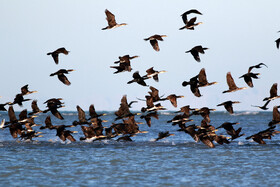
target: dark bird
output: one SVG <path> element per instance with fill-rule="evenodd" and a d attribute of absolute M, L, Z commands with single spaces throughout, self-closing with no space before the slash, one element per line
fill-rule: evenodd
<path fill-rule="evenodd" d="M 116 114 L 117 118 L 114 119 L 116 120 L 120 119 L 125 118 L 132 114 L 129 109 L 129 107 L 127 101 L 127 97 L 128 96 L 124 95 L 121 100 L 121 103 L 119 108 L 118 111 L 115 112 L 115 116 Z"/>
<path fill-rule="evenodd" d="M 151 127 L 151 117 L 154 117 L 155 119 L 159 119 L 158 116 L 158 115 L 157 111 L 152 111 L 154 112 L 149 112 L 146 114 L 140 116 L 141 119 L 145 119 L 146 123 L 148 126 L 149 127 Z"/>
<path fill-rule="evenodd" d="M 164 100 L 163 95 L 161 96 L 159 96 L 159 90 L 151 86 L 149 87 L 151 91 L 152 92 L 148 92 L 152 98 L 153 100 L 153 102 L 162 101 Z"/>
<path fill-rule="evenodd" d="M 174 107 L 177 107 L 177 98 L 182 98 L 185 96 L 178 96 L 174 94 L 170 94 L 172 95 L 167 96 L 165 99 L 170 101 L 171 103 Z"/>
<path fill-rule="evenodd" d="M 96 113 L 95 108 L 93 104 L 91 104 L 89 108 L 89 111 L 90 119 L 94 118 L 98 118 L 98 117 L 106 115 L 105 113 L 99 114 Z"/>
<path fill-rule="evenodd" d="M 209 48 L 202 47 L 201 45 L 197 46 L 196 46 L 192 48 L 192 49 L 185 52 L 185 53 L 189 53 L 190 52 L 196 61 L 198 62 L 202 61 L 200 59 L 199 53 L 204 54 L 206 49 L 207 51 Z"/>
<path fill-rule="evenodd" d="M 251 105 L 253 107 L 257 107 L 263 110 L 267 110 L 270 108 L 267 108 L 267 106 L 271 100 L 267 100 L 265 104 L 263 106 L 259 106 Z"/>
<path fill-rule="evenodd" d="M 236 130 L 233 127 L 233 125 L 240 124 L 238 123 L 234 123 L 226 122 L 221 125 L 222 126 L 217 127 L 217 129 L 222 128 L 224 128 L 229 135 L 231 136 L 231 140 L 233 140 L 242 136 L 246 134 L 240 134 L 240 133 L 242 129 L 241 127 Z"/>
<path fill-rule="evenodd" d="M 232 77 L 230 72 L 228 72 L 226 76 L 227 82 L 229 88 L 230 89 L 222 92 L 224 93 L 233 92 L 244 89 L 247 89 L 247 87 L 240 87 L 242 88 L 237 87 L 235 83 L 233 78 Z"/>
<path fill-rule="evenodd" d="M 28 84 L 24 86 L 21 88 L 21 93 L 22 95 L 26 95 L 34 93 L 37 93 L 37 91 L 29 91 L 28 86 Z"/>
<path fill-rule="evenodd" d="M 274 83 L 271 88 L 270 91 L 270 96 L 263 99 L 263 101 L 272 100 L 276 99 L 280 97 L 277 93 L 277 83 Z"/>
<path fill-rule="evenodd" d="M 84 110 L 78 105 L 76 106 L 78 114 L 78 119 L 80 120 L 76 121 L 76 119 L 72 124 L 76 126 L 76 125 L 89 124 L 89 123 L 86 118 Z"/>
<path fill-rule="evenodd" d="M 145 82 L 146 79 L 149 79 L 149 77 L 140 76 L 139 71 L 135 71 L 137 72 L 133 73 L 133 80 L 127 82 L 127 84 L 130 84 L 134 82 L 138 83 L 138 84 L 143 86 L 147 86 L 147 84 Z"/>
<path fill-rule="evenodd" d="M 159 45 L 158 44 L 158 40 L 161 41 L 163 41 L 163 37 L 168 37 L 165 35 L 160 35 L 156 34 L 156 35 L 151 36 L 148 38 L 143 39 L 146 41 L 148 41 L 149 39 L 150 43 L 155 51 L 160 51 Z"/>
<path fill-rule="evenodd" d="M 129 64 L 127 63 L 120 63 L 119 66 L 110 66 L 110 68 L 113 68 L 117 70 L 117 71 L 114 72 L 114 74 L 115 74 L 127 71 L 130 72 L 132 69 L 130 65 L 130 62 Z"/>
<path fill-rule="evenodd" d="M 259 79 L 258 75 L 261 75 L 258 73 L 253 73 L 249 72 L 251 73 L 247 73 L 239 77 L 240 78 L 244 78 L 244 80 L 249 87 L 253 87 L 253 85 L 252 78 L 257 79 Z"/>
<path fill-rule="evenodd" d="M 51 121 L 51 117 L 49 116 L 47 116 L 45 120 L 45 126 L 41 126 L 40 129 L 54 129 L 54 127 Z"/>
<path fill-rule="evenodd" d="M 212 111 L 216 111 L 216 109 L 210 109 L 207 107 L 203 107 L 194 111 L 193 112 L 192 114 L 195 115 L 201 115 L 206 122 L 209 123 L 210 123 L 210 112 Z"/>
<path fill-rule="evenodd" d="M 220 104 L 216 105 L 219 106 L 224 106 L 225 109 L 231 114 L 235 113 L 234 112 L 233 109 L 232 104 L 241 103 L 238 101 L 228 101 L 224 102 Z"/>
<path fill-rule="evenodd" d="M 194 125 L 188 125 L 186 128 L 185 124 L 180 126 L 179 125 L 180 129 L 177 131 L 183 131 L 191 136 L 195 141 L 195 142 L 199 142 L 199 138 L 196 130 L 198 128 L 197 126 L 193 124 Z"/>
<path fill-rule="evenodd" d="M 263 63 L 259 63 L 259 64 L 252 66 L 251 65 L 248 69 L 248 73 L 250 73 L 253 68 L 258 68 L 258 69 L 262 67 L 262 66 L 266 66 L 267 68 L 267 65 Z"/>
<path fill-rule="evenodd" d="M 153 141 L 158 141 L 158 140 L 166 138 L 170 136 L 174 136 L 174 134 L 170 134 L 169 131 L 164 131 L 166 132 L 159 132 L 158 137 Z"/>
<path fill-rule="evenodd" d="M 203 96 L 200 94 L 200 91 L 198 87 L 198 83 L 199 83 L 198 79 L 198 75 L 196 76 L 191 78 L 190 81 L 185 81 L 182 83 L 182 87 L 183 85 L 184 87 L 188 85 L 190 85 L 190 88 L 193 94 L 197 97 Z"/>
<path fill-rule="evenodd" d="M 23 102 L 31 100 L 32 99 L 24 99 L 22 94 L 17 94 L 14 99 L 14 100 L 12 104 L 19 104 L 17 105 L 22 106 L 23 104 Z"/>
<path fill-rule="evenodd" d="M 115 15 L 110 12 L 110 11 L 106 9 L 105 11 L 106 17 L 107 23 L 108 21 L 108 26 L 107 26 L 104 28 L 101 29 L 104 30 L 115 28 L 122 26 L 127 25 L 126 23 L 117 24 L 115 19 Z"/>
<path fill-rule="evenodd" d="M 199 25 L 203 23 L 201 22 L 197 22 L 196 24 L 196 21 L 197 17 L 194 17 L 192 18 L 184 24 L 186 25 L 178 29 L 181 30 L 185 29 L 194 30 L 194 27 Z"/>
<path fill-rule="evenodd" d="M 277 49 L 279 49 L 280 38 L 279 37 L 276 41 L 275 39 Z"/>
<path fill-rule="evenodd" d="M 56 109 L 64 107 L 62 104 L 64 104 L 59 100 L 62 100 L 62 98 L 54 98 L 50 99 L 43 103 L 48 105 L 47 106 L 48 109 L 44 110 L 43 113 L 48 113 L 46 112 L 51 111 L 52 114 L 59 119 L 63 120 L 64 119 L 60 112 Z"/>
<path fill-rule="evenodd" d="M 106 136 L 102 135 L 97 135 L 96 129 L 92 126 L 89 127 L 85 126 L 81 126 L 81 128 L 85 137 L 81 137 L 80 140 L 98 140 L 107 138 Z"/>
<path fill-rule="evenodd" d="M 140 57 L 136 55 L 136 56 L 129 57 L 131 56 L 129 55 L 125 55 L 123 56 L 119 56 L 119 60 L 114 62 L 115 64 L 120 63 L 130 63 L 130 59 L 131 60 L 135 58 L 137 58 Z"/>
<path fill-rule="evenodd" d="M 145 97 L 146 99 L 146 103 L 147 107 L 146 108 L 144 107 L 141 108 L 141 112 L 152 111 L 162 110 L 166 110 L 163 106 L 162 107 L 160 103 L 159 103 L 155 105 L 154 104 L 153 97 L 151 96 L 146 95 Z"/>
<path fill-rule="evenodd" d="M 255 134 L 245 138 L 247 140 L 252 139 L 256 142 L 260 144 L 266 144 L 263 139 L 272 139 L 270 138 L 276 134 L 280 133 L 280 131 L 276 131 L 275 128 L 275 126 L 271 126 L 273 127 L 270 127 L 267 129 L 259 132 Z"/>
<path fill-rule="evenodd" d="M 72 133 L 78 133 L 75 131 L 66 130 L 65 128 L 69 126 L 62 125 L 58 125 L 60 126 L 54 126 L 54 127 L 57 131 L 56 136 L 58 136 L 62 141 L 66 141 L 67 139 L 71 141 L 71 142 L 75 142 L 76 141 L 74 137 L 73 138 Z"/>
<path fill-rule="evenodd" d="M 37 100 L 33 100 L 31 104 L 32 112 L 31 112 L 27 115 L 35 115 L 40 113 L 44 111 L 40 110 L 37 104 Z"/>
<path fill-rule="evenodd" d="M 195 9 L 190 9 L 192 10 L 189 10 L 185 12 L 181 15 L 182 17 L 183 22 L 186 24 L 188 22 L 187 15 L 193 13 L 197 14 L 202 15 L 202 13 Z"/>
<path fill-rule="evenodd" d="M 209 83 L 207 79 L 205 70 L 206 69 L 202 68 L 199 73 L 198 76 L 198 84 L 199 82 L 198 86 L 201 87 L 209 86 L 215 84 L 217 84 L 217 82 L 213 82 Z"/>
<path fill-rule="evenodd" d="M 191 106 L 187 105 L 182 107 L 181 106 L 180 111 L 174 112 L 176 113 L 183 112 L 185 116 L 189 117 L 193 114 L 191 114 L 190 111 L 197 110 L 189 107 Z"/>
<path fill-rule="evenodd" d="M 3 104 L 0 104 L 0 111 L 7 111 L 5 107 L 7 105 L 12 105 L 12 103 L 11 102 L 7 102 Z"/>
<path fill-rule="evenodd" d="M 143 77 L 147 77 L 152 78 L 157 82 L 159 81 L 158 75 L 161 73 L 165 73 L 166 71 L 165 70 L 159 71 L 154 70 L 153 67 L 150 68 L 146 70 L 147 74 Z"/>
<path fill-rule="evenodd" d="M 66 55 L 68 55 L 69 51 L 68 51 L 63 47 L 61 48 L 60 48 L 52 52 L 47 53 L 47 55 L 51 55 L 53 58 L 56 64 L 60 63 L 59 62 L 59 58 L 58 58 L 60 53 L 62 53 Z"/>
<path fill-rule="evenodd" d="M 273 109 L 273 115 L 272 119 L 269 123 L 268 126 L 273 126 L 280 123 L 280 114 L 278 109 L 280 106 L 274 106 Z"/>
<path fill-rule="evenodd" d="M 199 138 L 199 140 L 210 148 L 214 148 L 215 146 L 213 142 L 213 138 L 211 138 L 208 134 L 209 132 L 205 129 L 200 129 L 197 131 L 197 135 Z"/>
<path fill-rule="evenodd" d="M 49 75 L 52 76 L 57 75 L 59 80 L 66 85 L 70 86 L 68 85 L 72 84 L 70 82 L 65 75 L 65 74 L 69 74 L 68 73 L 76 70 L 71 69 L 65 70 L 67 69 L 61 69 L 56 72 Z"/>

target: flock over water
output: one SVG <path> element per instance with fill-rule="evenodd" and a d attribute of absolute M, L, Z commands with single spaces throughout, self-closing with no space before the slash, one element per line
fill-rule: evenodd
<path fill-rule="evenodd" d="M 140 113 L 131 113 L 132 104 L 139 101 L 132 101 L 128 102 L 126 94 L 122 97 L 119 109 L 115 113 L 115 119 L 106 127 L 102 125 L 107 120 L 102 120 L 102 116 L 107 114 L 96 113 L 93 103 L 89 107 L 89 115 L 87 116 L 83 109 L 77 104 L 78 119 L 73 121 L 71 125 L 53 125 L 50 117 L 54 117 L 64 121 L 63 115 L 58 110 L 65 106 L 62 98 L 51 98 L 44 102 L 47 109 L 41 110 L 37 105 L 37 100 L 33 100 L 31 104 L 32 112 L 28 113 L 27 109 L 22 110 L 17 118 L 12 105 L 23 106 L 23 102 L 31 100 L 23 98 L 27 95 L 35 93 L 38 91 L 30 91 L 28 85 L 23 86 L 20 93 L 16 94 L 13 102 L 7 102 L 0 105 L 0 111 L 7 111 L 8 113 L 9 119 L 2 119 L 0 126 L 1 129 L 9 129 L 11 136 L 17 140 L 28 141 L 42 137 L 41 131 L 56 130 L 56 135 L 63 141 L 76 141 L 73 135 L 77 131 L 70 131 L 71 127 L 75 127 L 80 126 L 85 137 L 80 137 L 80 141 L 98 141 L 106 139 L 112 139 L 118 141 L 132 141 L 131 137 L 136 136 L 140 133 L 148 133 L 148 131 L 141 131 L 138 125 L 145 123 L 150 127 L 153 125 L 152 121 L 160 118 L 159 110 L 167 110 L 161 103 L 168 101 L 177 109 L 177 100 L 185 96 L 173 94 L 166 96 L 159 94 L 159 90 L 152 86 L 147 85 L 146 80 L 151 79 L 158 82 L 160 74 L 167 72 L 164 70 L 157 71 L 152 67 L 146 70 L 146 74 L 140 75 L 139 71 L 135 71 L 127 84 L 137 83 L 141 86 L 149 87 L 150 91 L 142 98 L 136 98 L 139 100 L 146 101 L 146 105 L 142 107 Z M 180 108 L 174 117 L 166 122 L 174 126 L 179 126 L 178 133 L 185 133 L 191 136 L 196 143 L 201 142 L 210 148 L 214 148 L 216 144 L 227 144 L 244 135 L 241 127 L 237 128 L 238 122 L 230 122 L 226 121 L 217 127 L 211 125 L 210 113 L 216 110 L 207 107 L 197 108 L 187 105 Z M 265 139 L 269 139 L 280 132 L 276 130 L 276 124 L 280 124 L 280 114 L 278 110 L 279 106 L 274 106 L 271 120 L 267 122 L 268 127 L 245 138 L 250 139 L 260 144 L 266 144 Z M 189 86 L 192 93 L 197 97 L 201 97 L 199 88 L 217 84 L 217 82 L 208 82 L 205 69 L 203 67 L 196 76 L 182 82 L 183 87 Z M 195 9 L 191 9 L 182 14 L 183 26 L 178 30 L 193 30 L 203 22 L 197 22 L 197 17 L 187 18 L 193 15 L 202 15 L 202 13 Z M 115 74 L 132 71 L 131 60 L 140 56 L 123 55 L 110 68 L 116 69 Z M 250 66 L 247 73 L 238 77 L 243 79 L 251 90 L 254 86 L 253 79 L 258 79 L 258 73 L 252 71 L 263 67 L 268 68 L 263 62 L 255 65 Z M 271 101 L 280 97 L 277 92 L 277 83 L 274 83 L 271 87 L 269 96 L 262 99 L 265 102 L 263 106 L 253 106 L 266 111 Z M 238 87 L 235 82 L 230 72 L 226 72 L 226 80 L 229 87 L 221 93 L 228 93 L 246 89 L 248 87 Z M 108 25 L 101 30 L 113 29 L 118 27 L 128 25 L 125 23 L 118 24 L 115 19 L 115 15 L 106 9 L 105 12 Z M 70 86 L 71 84 L 66 75 L 75 70 L 72 69 L 61 69 L 50 74 L 50 76 L 57 76 L 59 80 L 65 85 Z M 192 55 L 195 61 L 201 62 L 200 55 L 205 53 L 209 48 L 198 45 L 185 52 Z M 164 35 L 155 34 L 143 39 L 149 41 L 152 47 L 156 52 L 160 52 L 159 41 L 163 42 Z M 59 55 L 68 55 L 69 51 L 66 48 L 62 47 L 46 54 L 53 58 L 55 64 L 59 64 Z M 234 114 L 233 105 L 241 102 L 230 100 L 216 105 L 218 107 L 223 106 L 228 113 Z M 32 128 L 37 127 L 36 118 L 39 113 L 50 113 L 53 115 L 48 115 L 45 120 L 45 125 L 39 127 L 40 131 Z M 153 137 L 155 141 L 175 135 L 166 131 L 158 131 L 158 137 Z M 198 115 L 202 117 L 200 125 L 190 124 L 192 115 Z M 225 129 L 227 133 L 230 137 L 216 133 L 221 128 Z M 136 122 L 135 115 L 139 115 L 143 122 Z M 276 40 L 276 47 L 279 48 L 280 38 Z M 9 106 L 7 110 L 5 105 Z"/>

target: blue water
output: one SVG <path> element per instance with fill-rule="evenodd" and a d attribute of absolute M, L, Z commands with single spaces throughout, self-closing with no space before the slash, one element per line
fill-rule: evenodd
<path fill-rule="evenodd" d="M 267 128 L 267 124 L 272 118 L 272 112 L 240 112 L 234 115 L 222 112 L 215 112 L 210 115 L 212 125 L 216 127 L 226 121 L 241 123 L 235 127 L 241 127 L 245 136 L 235 140 L 230 145 L 221 145 L 215 144 L 216 148 L 211 149 L 200 142 L 196 143 L 188 134 L 177 131 L 178 127 L 165 122 L 175 116 L 171 111 L 161 114 L 159 120 L 152 119 L 152 128 L 142 123 L 139 130 L 148 130 L 148 134 L 139 134 L 132 138 L 134 142 L 117 142 L 113 140 L 108 140 L 92 142 L 82 142 L 78 139 L 83 136 L 80 127 L 71 128 L 80 132 L 74 135 L 78 142 L 63 142 L 55 136 L 56 131 L 42 130 L 44 137 L 37 138 L 32 142 L 25 142 L 16 140 L 11 137 L 8 129 L 2 129 L 0 135 L 0 186 L 21 186 L 25 185 L 32 186 L 95 186 L 99 185 L 106 186 L 199 186 L 216 186 L 220 185 L 227 186 L 246 186 L 250 185 L 257 186 L 275 186 L 280 184 L 280 134 L 276 135 L 270 140 L 265 140 L 267 145 L 259 145 L 254 142 L 245 140 L 245 137 Z M 52 116 L 53 125 L 63 124 L 68 125 L 78 118 L 76 112 L 63 112 L 64 120 L 59 120 Z M 158 132 L 167 130 L 176 135 L 156 142 L 151 141 L 158 136 Z M 110 126 L 115 116 L 110 113 L 102 118 L 109 121 L 103 126 Z M 41 114 L 34 122 L 44 124 L 46 114 Z M 202 118 L 198 116 L 193 116 L 194 121 L 188 124 L 199 124 Z M 8 121 L 6 113 L 1 112 L 0 119 L 4 118 Z M 225 130 L 221 129 L 216 133 L 226 135 Z M 144 122 L 138 116 L 135 121 Z M 35 130 L 40 131 L 37 126 Z"/>

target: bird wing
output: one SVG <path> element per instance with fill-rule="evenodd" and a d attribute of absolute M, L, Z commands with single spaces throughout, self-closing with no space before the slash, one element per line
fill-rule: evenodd
<path fill-rule="evenodd" d="M 28 85 L 24 85 L 26 86 L 21 87 L 21 91 L 22 95 L 24 95 L 28 93 Z"/>
<path fill-rule="evenodd" d="M 59 60 L 58 55 L 59 57 L 58 53 L 52 53 L 52 56 L 56 64 L 60 63 L 59 62 Z"/>
<path fill-rule="evenodd" d="M 60 53 L 64 53 L 62 54 L 68 55 L 69 51 L 68 51 L 63 47 L 58 49 L 54 52 L 58 54 Z"/>
<path fill-rule="evenodd" d="M 89 111 L 89 115 L 93 118 L 94 118 L 98 116 L 96 112 L 93 104 L 91 106 L 90 104 Z"/>
<path fill-rule="evenodd" d="M 56 109 L 52 109 L 50 110 L 53 115 L 59 119 L 63 120 L 64 119 L 60 112 Z"/>
<path fill-rule="evenodd" d="M 85 114 L 85 113 L 81 107 L 77 105 L 77 108 L 76 106 L 78 113 L 78 117 L 80 122 L 85 122 L 86 121 Z"/>
<path fill-rule="evenodd" d="M 16 122 L 17 120 L 16 115 L 15 117 L 15 113 L 13 107 L 14 106 L 9 106 L 8 113 L 8 117 L 9 115 L 10 122 Z"/>
<path fill-rule="evenodd" d="M 202 67 L 201 72 L 200 70 L 198 77 L 200 87 L 201 86 L 208 84 L 207 78 L 206 75 L 204 67 L 203 69 Z"/>
<path fill-rule="evenodd" d="M 201 90 L 199 90 L 197 85 L 192 84 L 191 83 L 190 88 L 192 92 L 196 97 L 200 97 L 201 96 L 200 91 Z"/>
<path fill-rule="evenodd" d="M 151 68 L 147 69 L 146 72 L 149 76 L 150 75 L 156 72 L 155 71 L 152 66 Z"/>
<path fill-rule="evenodd" d="M 200 62 L 201 61 L 199 55 L 198 51 L 196 50 L 192 50 L 190 51 L 192 55 L 197 62 Z"/>
<path fill-rule="evenodd" d="M 70 86 L 69 85 L 71 84 L 67 77 L 63 74 L 59 74 L 58 77 L 59 80 L 66 85 Z"/>
<path fill-rule="evenodd" d="M 227 82 L 229 89 L 229 90 L 233 90 L 238 88 L 235 83 L 233 78 L 232 77 L 230 72 L 228 72 L 226 78 L 227 78 Z"/>
<path fill-rule="evenodd" d="M 158 46 L 158 41 L 156 40 L 150 40 L 150 43 L 155 51 L 160 51 L 159 44 Z"/>
<path fill-rule="evenodd" d="M 278 50 L 279 49 L 280 39 L 279 37 L 275 42 L 276 42 L 276 46 Z"/>
<path fill-rule="evenodd" d="M 230 101 L 229 103 L 225 103 L 225 105 L 224 106 L 227 111 L 231 114 L 235 113 L 233 111 L 232 103 Z"/>
<path fill-rule="evenodd" d="M 271 98 L 277 96 L 277 83 L 274 83 L 271 88 L 270 91 L 270 96 Z"/>
<path fill-rule="evenodd" d="M 106 9 L 105 12 L 106 16 L 106 20 L 107 20 L 109 26 L 112 27 L 118 24 L 116 22 L 115 19 L 115 15 L 110 12 L 110 11 Z"/>

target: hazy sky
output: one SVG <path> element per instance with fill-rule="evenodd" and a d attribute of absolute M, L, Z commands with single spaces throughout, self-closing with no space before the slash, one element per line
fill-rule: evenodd
<path fill-rule="evenodd" d="M 45 109 L 43 102 L 50 98 L 63 98 L 66 106 L 63 110 L 76 110 L 76 105 L 80 105 L 84 110 L 88 110 L 89 104 L 94 104 L 97 110 L 117 110 L 122 96 L 127 93 L 128 101 L 144 98 L 150 88 L 134 84 L 126 84 L 132 77 L 133 72 L 139 71 L 142 76 L 148 68 L 152 67 L 156 70 L 165 70 L 169 72 L 159 75 L 160 82 L 156 82 L 152 79 L 146 80 L 147 84 L 159 89 L 161 95 L 168 95 L 173 93 L 186 96 L 178 101 L 178 108 L 188 104 L 192 107 L 202 107 L 206 106 L 220 110 L 225 109 L 215 105 L 228 100 L 238 101 L 242 103 L 234 105 L 235 110 L 260 110 L 250 105 L 263 105 L 263 98 L 269 96 L 269 90 L 273 83 L 280 83 L 280 50 L 276 49 L 275 40 L 280 37 L 280 21 L 279 0 L 262 1 L 258 0 L 232 0 L 228 1 L 216 0 L 209 1 L 197 0 L 178 0 L 174 1 L 160 0 L 147 1 L 113 0 L 94 1 L 90 0 L 79 1 L 69 0 L 49 1 L 28 0 L 24 1 L 14 0 L 1 0 L 0 13 L 0 50 L 1 80 L 0 103 L 12 101 L 22 86 L 29 83 L 29 89 L 39 91 L 24 98 L 38 99 L 38 104 L 41 109 Z M 226 83 L 226 73 L 230 71 L 238 87 L 247 86 L 243 80 L 238 78 L 248 71 L 248 67 L 261 62 L 267 64 L 268 68 L 255 69 L 252 71 L 261 73 L 259 80 L 253 80 L 255 87 L 233 93 L 221 94 L 229 88 Z M 205 68 L 208 80 L 219 84 L 199 89 L 203 97 L 197 98 L 192 94 L 189 87 L 182 87 L 182 82 L 198 74 L 201 68 Z M 197 21 L 204 23 L 196 27 L 194 31 L 178 29 L 184 25 L 180 15 L 189 9 L 197 9 L 204 15 L 189 15 L 197 17 Z M 113 74 L 115 70 L 110 68 L 119 57 L 127 54 L 141 56 L 131 61 L 133 71 Z M 116 15 L 116 23 L 126 23 L 129 25 L 109 30 L 100 30 L 107 25 L 104 12 L 106 8 Z M 49 77 L 50 74 L 62 68 L 77 70 L 66 75 L 72 84 L 68 86 L 64 85 L 55 77 Z M 184 52 L 197 45 L 201 45 L 209 48 L 201 58 L 201 62 L 197 63 L 190 54 Z M 154 34 L 163 34 L 167 35 L 163 42 L 159 42 L 160 52 L 154 51 L 149 42 L 142 40 Z M 60 62 L 57 66 L 51 57 L 45 54 L 52 51 L 63 46 L 70 51 L 69 55 L 60 55 Z M 170 110 L 177 110 L 166 100 L 161 104 Z M 144 106 L 146 102 L 140 101 L 132 107 L 137 110 Z M 15 110 L 30 109 L 30 100 L 22 108 L 15 106 Z M 269 104 L 270 111 L 274 105 L 279 105 L 279 101 L 275 100 Z"/>

